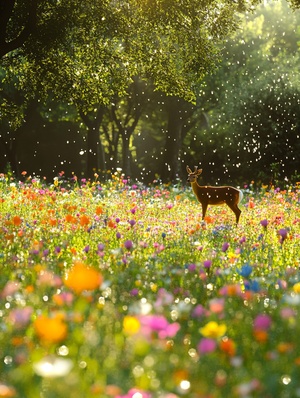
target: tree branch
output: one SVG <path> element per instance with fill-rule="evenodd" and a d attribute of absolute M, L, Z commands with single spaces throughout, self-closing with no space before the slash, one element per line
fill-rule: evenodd
<path fill-rule="evenodd" d="M 7 41 L 8 32 L 7 31 L 9 22 L 13 14 L 15 4 L 15 0 L 0 0 L 0 58 L 4 56 L 10 52 L 22 46 L 26 41 L 30 35 L 34 32 L 36 28 L 37 12 L 37 8 L 38 0 L 28 0 L 27 10 L 28 14 L 26 20 L 25 25 L 17 37 L 9 41 Z"/>

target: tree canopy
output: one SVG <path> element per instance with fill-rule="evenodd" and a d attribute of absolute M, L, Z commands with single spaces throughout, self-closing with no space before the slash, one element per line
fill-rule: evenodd
<path fill-rule="evenodd" d="M 23 120 L 28 120 L 34 109 L 49 102 L 65 104 L 65 113 L 72 112 L 72 123 L 79 123 L 79 117 L 87 129 L 88 157 L 93 156 L 89 169 L 96 170 L 105 163 L 104 154 L 115 160 L 120 149 L 129 171 L 133 141 L 141 143 L 134 134 L 137 128 L 139 132 L 148 127 L 143 111 L 154 115 L 152 122 L 162 133 L 151 133 L 157 143 L 165 165 L 173 171 L 173 176 L 180 172 L 180 162 L 186 161 L 196 151 L 202 154 L 201 145 L 205 144 L 210 164 L 215 159 L 221 162 L 226 171 L 232 164 L 239 165 L 241 157 L 248 162 L 255 150 L 263 158 L 264 153 L 256 148 L 253 140 L 264 139 L 264 146 L 273 148 L 274 156 L 265 158 L 274 165 L 280 157 L 279 145 L 275 148 L 272 138 L 280 137 L 270 125 L 255 138 L 252 132 L 261 123 L 258 116 L 266 111 L 261 104 L 266 104 L 267 109 L 278 109 L 279 114 L 284 108 L 271 103 L 275 97 L 284 99 L 287 109 L 292 92 L 297 86 L 296 78 L 280 79 L 284 86 L 272 87 L 269 98 L 264 97 L 262 103 L 258 98 L 267 93 L 262 90 L 273 82 L 276 74 L 276 64 L 285 62 L 288 70 L 298 49 L 298 44 L 278 35 L 272 47 L 274 77 L 266 76 L 271 64 L 258 57 L 262 53 L 269 53 L 270 42 L 259 43 L 260 34 L 258 30 L 248 33 L 242 21 L 245 14 L 251 15 L 262 0 L 198 1 L 194 0 L 108 1 L 88 0 L 84 2 L 68 0 L 53 1 L 37 0 L 0 0 L 0 17 L 1 93 L 2 97 L 0 117 L 1 139 L 7 150 L 13 151 Z M 246 149 L 240 148 L 226 159 L 215 148 L 214 142 L 222 140 L 224 151 L 231 152 L 235 137 L 247 142 Z M 236 47 L 231 44 L 230 36 L 241 29 L 250 37 L 235 36 Z M 146 92 L 152 108 L 141 106 Z M 295 9 L 300 8 L 300 2 L 291 0 L 287 3 Z M 163 117 L 159 115 L 155 105 L 162 101 Z M 161 100 L 149 93 L 149 87 L 163 96 Z M 286 49 L 283 55 L 282 47 L 286 45 L 294 46 L 293 54 Z M 294 132 L 298 123 L 294 119 L 289 126 Z M 258 82 L 252 75 L 264 70 Z M 211 122 L 213 129 L 203 130 L 203 122 L 206 127 Z M 143 154 L 143 162 L 149 161 L 148 155 Z M 292 107 L 297 106 L 296 91 Z M 289 128 L 285 119 L 280 124 Z M 249 86 L 246 79 L 256 83 Z M 102 164 L 96 159 L 103 156 Z M 198 139 L 190 145 L 196 135 Z M 214 153 L 208 154 L 210 148 Z"/>

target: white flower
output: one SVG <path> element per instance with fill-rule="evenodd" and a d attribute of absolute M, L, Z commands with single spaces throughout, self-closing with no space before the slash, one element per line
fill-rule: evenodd
<path fill-rule="evenodd" d="M 69 359 L 52 356 L 46 356 L 38 362 L 33 364 L 33 368 L 36 374 L 43 377 L 48 378 L 62 377 L 67 375 L 71 370 L 73 366 L 73 362 Z"/>

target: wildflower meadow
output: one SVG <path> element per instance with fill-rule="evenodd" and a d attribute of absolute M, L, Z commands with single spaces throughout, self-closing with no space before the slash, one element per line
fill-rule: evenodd
<path fill-rule="evenodd" d="M 96 176 L 94 181 L 56 178 L 52 184 L 28 176 L 19 182 L 6 175 L 0 175 L 0 267 L 0 397 L 37 398 L 180 398 L 216 398 L 239 397 L 286 398 L 300 397 L 300 271 L 300 227 L 299 184 L 284 189 L 249 186 L 242 187 L 244 195 L 240 223 L 236 226 L 233 212 L 226 206 L 210 206 L 203 223 L 201 219 L 201 208 L 189 186 L 162 185 L 158 182 L 147 186 L 133 183 L 119 172 L 103 183 Z"/>

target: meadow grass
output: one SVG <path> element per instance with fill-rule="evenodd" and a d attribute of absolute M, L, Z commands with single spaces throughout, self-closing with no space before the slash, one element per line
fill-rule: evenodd
<path fill-rule="evenodd" d="M 0 265 L 0 397 L 55 398 L 99 397 L 104 398 L 155 398 L 300 397 L 300 324 L 299 320 L 300 290 L 299 268 L 300 260 L 300 232 L 299 187 L 253 191 L 245 188 L 240 224 L 235 226 L 233 213 L 227 207 L 209 207 L 205 221 L 201 222 L 201 209 L 190 188 L 155 183 L 147 187 L 129 182 L 116 173 L 109 182 L 77 180 L 66 182 L 57 178 L 51 186 L 31 177 L 22 182 L 1 175 L 0 218 L 1 222 Z"/>

